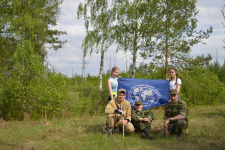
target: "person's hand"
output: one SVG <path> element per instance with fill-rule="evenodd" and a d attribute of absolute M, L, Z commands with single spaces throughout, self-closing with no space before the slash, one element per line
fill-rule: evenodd
<path fill-rule="evenodd" d="M 123 120 L 123 125 L 125 125 L 129 122 L 127 120 Z"/>
<path fill-rule="evenodd" d="M 151 121 L 147 118 L 142 118 L 142 121 L 149 122 L 147 121 Z"/>
<path fill-rule="evenodd" d="M 169 119 L 165 120 L 164 121 L 164 128 L 168 128 L 167 127 L 169 123 Z"/>
<path fill-rule="evenodd" d="M 118 78 L 123 78 L 120 76 L 118 76 Z"/>
<path fill-rule="evenodd" d="M 124 118 L 125 116 L 126 118 L 126 112 L 121 110 L 119 110 Z"/>

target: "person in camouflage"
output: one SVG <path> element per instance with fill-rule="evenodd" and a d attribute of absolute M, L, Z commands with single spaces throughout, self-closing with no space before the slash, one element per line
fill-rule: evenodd
<path fill-rule="evenodd" d="M 172 135 L 176 135 L 180 141 L 181 140 L 182 140 L 182 131 L 188 127 L 188 117 L 187 119 L 188 112 L 188 108 L 185 102 L 176 98 L 178 98 L 178 94 L 176 89 L 172 89 L 169 91 L 170 99 L 171 101 L 166 104 L 165 107 L 165 111 L 163 119 L 164 119 L 164 125 L 163 123 L 164 128 L 161 134 L 165 135 L 163 136 Z"/>
<path fill-rule="evenodd" d="M 149 129 L 151 125 L 151 123 L 154 118 L 154 117 L 153 113 L 147 110 L 143 110 L 142 107 L 143 109 L 143 102 L 138 100 L 138 101 L 135 102 L 135 110 L 134 108 L 131 112 L 131 121 L 134 126 L 135 130 L 135 131 L 140 132 L 141 132 L 141 136 L 144 138 L 154 139 L 153 138 L 155 137 L 149 133 Z"/>

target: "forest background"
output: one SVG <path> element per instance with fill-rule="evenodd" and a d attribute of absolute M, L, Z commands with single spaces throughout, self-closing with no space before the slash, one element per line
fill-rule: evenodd
<path fill-rule="evenodd" d="M 191 51 L 191 47 L 196 44 L 202 42 L 202 39 L 207 39 L 214 30 L 211 26 L 205 31 L 201 30 L 197 31 L 196 26 L 197 21 L 196 16 L 197 13 L 195 0 L 182 0 L 177 1 L 164 0 L 160 1 L 156 0 L 145 0 L 124 1 L 116 0 L 109 10 L 106 0 L 88 1 L 80 4 L 77 12 L 79 19 L 84 19 L 87 34 L 82 44 L 83 60 L 83 72 L 85 72 L 85 58 L 88 53 L 92 54 L 97 51 L 102 55 L 99 68 L 99 76 L 92 76 L 88 74 L 87 76 L 74 74 L 72 78 L 57 72 L 53 69 L 49 69 L 50 64 L 46 63 L 47 48 L 45 44 L 49 43 L 54 50 L 59 50 L 66 41 L 59 40 L 59 36 L 67 33 L 50 28 L 56 25 L 60 12 L 60 5 L 63 1 L 55 0 L 32 1 L 30 0 L 22 1 L 18 0 L 10 1 L 3 0 L 0 3 L 1 12 L 0 55 L 1 59 L 0 64 L 0 117 L 6 120 L 37 120 L 45 117 L 49 119 L 53 118 L 68 117 L 79 115 L 83 115 L 104 114 L 104 109 L 108 101 L 108 96 L 107 81 L 110 75 L 108 70 L 106 74 L 103 72 L 104 52 L 114 43 L 118 44 L 117 51 L 131 51 L 133 63 L 130 65 L 128 70 L 120 72 L 120 76 L 144 79 L 162 79 L 169 78 L 168 73 L 168 69 L 172 66 L 176 66 L 179 70 L 179 76 L 182 80 L 182 87 L 180 93 L 181 97 L 190 107 L 196 105 L 219 105 L 224 104 L 225 88 L 225 62 L 222 66 L 218 61 L 211 63 L 211 55 L 192 58 L 188 55 Z M 143 63 L 136 67 L 137 52 L 145 59 L 153 58 L 151 63 L 147 64 Z"/>

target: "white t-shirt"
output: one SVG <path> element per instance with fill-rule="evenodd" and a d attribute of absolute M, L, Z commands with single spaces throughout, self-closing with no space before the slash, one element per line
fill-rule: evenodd
<path fill-rule="evenodd" d="M 177 84 L 175 84 L 176 82 L 176 80 L 172 81 L 170 81 L 170 89 L 176 89 L 176 85 L 181 85 L 182 83 L 180 79 L 178 77 L 177 79 Z"/>

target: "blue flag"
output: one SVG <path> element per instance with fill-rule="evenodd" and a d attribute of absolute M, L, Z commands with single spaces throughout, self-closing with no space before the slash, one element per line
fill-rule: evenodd
<path fill-rule="evenodd" d="M 143 103 L 143 109 L 149 109 L 154 107 L 163 105 L 167 103 L 169 99 L 169 80 L 156 80 L 144 79 L 124 78 L 118 78 L 118 90 L 122 88 L 126 90 L 126 100 L 130 102 L 132 108 L 134 108 L 134 105 L 137 100 L 141 100 Z"/>

